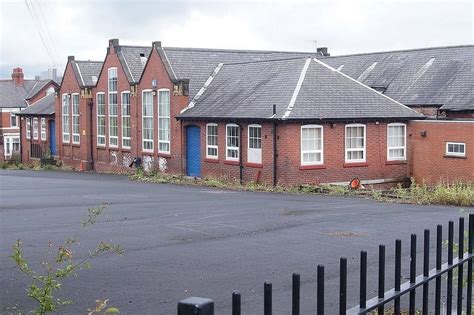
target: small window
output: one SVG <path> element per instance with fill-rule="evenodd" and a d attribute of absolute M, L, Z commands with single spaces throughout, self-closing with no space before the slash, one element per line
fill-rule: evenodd
<path fill-rule="evenodd" d="M 455 142 L 447 142 L 446 145 L 446 155 L 449 156 L 456 156 L 465 157 L 466 155 L 466 148 L 465 143 Z"/>
<path fill-rule="evenodd" d="M 38 118 L 33 118 L 33 137 L 36 141 L 38 138 Z"/>
<path fill-rule="evenodd" d="M 249 163 L 253 163 L 260 164 L 262 163 L 262 137 L 261 135 L 262 129 L 260 125 L 248 125 L 248 150 L 247 155 L 248 155 L 247 159 Z"/>
<path fill-rule="evenodd" d="M 323 165 L 323 127 L 318 125 L 306 125 L 301 127 L 301 165 Z"/>
<path fill-rule="evenodd" d="M 10 122 L 11 122 L 10 126 L 13 127 L 18 127 L 18 119 L 15 113 L 10 113 Z"/>
<path fill-rule="evenodd" d="M 41 118 L 41 140 L 45 141 L 46 139 L 46 120 L 45 118 Z"/>
<path fill-rule="evenodd" d="M 387 160 L 391 161 L 396 160 L 406 160 L 406 125 L 399 123 L 391 123 L 393 124 L 388 124 L 387 129 Z"/>
<path fill-rule="evenodd" d="M 345 136 L 345 161 L 348 163 L 366 162 L 366 126 L 361 124 L 352 124 L 346 125 Z"/>
<path fill-rule="evenodd" d="M 207 136 L 206 137 L 206 157 L 208 158 L 217 159 L 218 157 L 218 125 L 214 123 L 208 123 L 206 127 Z"/>
<path fill-rule="evenodd" d="M 226 159 L 232 161 L 237 161 L 239 160 L 240 136 L 240 130 L 238 125 L 234 124 L 228 124 L 226 127 Z"/>

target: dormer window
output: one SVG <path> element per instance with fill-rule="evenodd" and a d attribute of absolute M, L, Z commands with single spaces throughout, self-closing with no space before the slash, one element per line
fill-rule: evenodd
<path fill-rule="evenodd" d="M 91 79 L 92 79 L 92 83 L 95 85 L 96 84 L 98 79 L 97 76 L 92 76 Z"/>

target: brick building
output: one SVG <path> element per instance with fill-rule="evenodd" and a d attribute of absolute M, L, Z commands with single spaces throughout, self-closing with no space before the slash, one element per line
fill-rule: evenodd
<path fill-rule="evenodd" d="M 34 104 L 45 96 L 54 92 L 58 86 L 53 80 L 30 80 L 24 79 L 24 74 L 22 68 L 14 68 L 10 79 L 4 80 L 0 80 L 0 161 L 9 160 L 16 156 L 20 160 L 20 122 L 17 115 L 20 111 Z"/>
<path fill-rule="evenodd" d="M 226 50 L 162 47 L 160 42 L 153 42 L 150 47 L 123 46 L 115 39 L 110 41 L 104 62 L 90 62 L 95 70 L 89 73 L 79 62 L 69 60 L 57 99 L 56 114 L 59 159 L 74 167 L 102 171 L 129 171 L 131 162 L 136 158 L 141 158 L 144 168 L 193 176 L 224 176 L 247 181 L 288 184 L 342 182 L 358 177 L 367 183 L 382 183 L 395 181 L 413 175 L 412 164 L 416 159 L 418 141 L 411 141 L 411 120 L 425 118 L 419 112 L 433 119 L 472 119 L 474 97 L 472 89 L 474 46 L 445 47 L 344 56 L 331 56 L 323 49 L 316 53 L 294 52 Z M 309 72 L 301 84 L 302 94 L 294 92 L 307 59 Z M 362 148 L 349 148 L 351 142 L 361 144 Z M 253 72 L 246 68 L 261 67 Z M 306 98 L 305 103 L 299 103 L 302 97 Z"/>

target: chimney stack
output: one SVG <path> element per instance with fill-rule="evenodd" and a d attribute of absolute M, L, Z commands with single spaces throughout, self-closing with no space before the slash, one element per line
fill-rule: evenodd
<path fill-rule="evenodd" d="M 161 41 L 153 41 L 152 44 L 153 47 L 156 48 L 161 48 Z"/>
<path fill-rule="evenodd" d="M 16 67 L 18 68 L 14 68 L 12 74 L 12 79 L 16 85 L 21 86 L 25 85 L 24 84 L 24 75 L 22 69 L 23 68 Z"/>
<path fill-rule="evenodd" d="M 326 47 L 320 47 L 318 48 L 317 49 L 317 53 L 321 54 L 322 56 L 327 57 L 331 55 L 328 52 L 328 48 Z"/>

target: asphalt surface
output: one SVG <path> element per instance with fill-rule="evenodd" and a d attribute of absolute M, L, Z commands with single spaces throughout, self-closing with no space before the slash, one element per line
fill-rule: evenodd
<path fill-rule="evenodd" d="M 316 303 L 316 265 L 326 265 L 326 307 L 328 315 L 336 313 L 339 282 L 338 274 L 339 257 L 348 257 L 349 274 L 348 279 L 349 293 L 348 306 L 356 305 L 358 300 L 358 263 L 360 250 L 367 250 L 369 257 L 369 296 L 374 297 L 377 283 L 377 252 L 379 244 L 387 244 L 387 288 L 392 284 L 394 241 L 397 237 L 403 240 L 403 274 L 408 277 L 408 240 L 411 233 L 418 233 L 420 239 L 425 228 L 430 228 L 433 234 L 437 224 L 444 224 L 459 217 L 459 208 L 453 207 L 388 204 L 357 198 L 350 198 L 227 191 L 209 188 L 133 182 L 122 176 L 83 173 L 16 171 L 0 170 L 0 311 L 6 314 L 9 307 L 17 306 L 29 311 L 33 305 L 25 295 L 26 279 L 13 265 L 8 257 L 11 253 L 12 244 L 19 238 L 23 241 L 26 258 L 33 262 L 46 255 L 49 241 L 56 246 L 78 229 L 88 207 L 93 207 L 105 202 L 110 203 L 100 221 L 80 237 L 80 245 L 73 255 L 80 259 L 100 241 L 109 241 L 120 244 L 125 250 L 124 255 L 99 258 L 92 261 L 92 269 L 79 271 L 77 276 L 65 280 L 61 294 L 74 300 L 74 304 L 62 310 L 62 314 L 83 314 L 99 298 L 109 298 L 110 304 L 120 308 L 122 314 L 176 314 L 177 301 L 192 296 L 210 297 L 215 301 L 216 314 L 231 314 L 231 291 L 238 290 L 242 293 L 242 314 L 263 314 L 263 283 L 270 280 L 273 284 L 274 314 L 291 314 L 291 273 L 301 273 L 301 314 L 313 314 Z"/>

